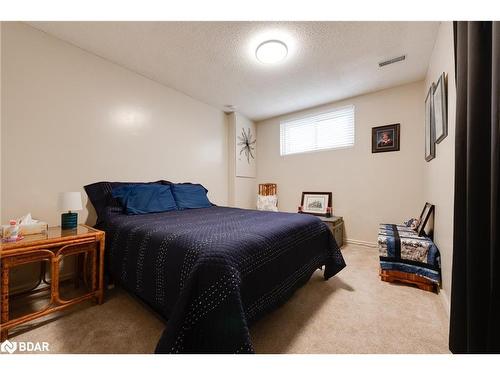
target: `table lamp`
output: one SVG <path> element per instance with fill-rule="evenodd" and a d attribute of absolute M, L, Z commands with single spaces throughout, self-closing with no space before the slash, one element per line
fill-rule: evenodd
<path fill-rule="evenodd" d="M 60 212 L 64 212 L 61 216 L 61 229 L 73 229 L 77 227 L 78 223 L 78 214 L 72 211 L 82 210 L 81 192 L 64 192 L 59 194 L 58 208 Z"/>

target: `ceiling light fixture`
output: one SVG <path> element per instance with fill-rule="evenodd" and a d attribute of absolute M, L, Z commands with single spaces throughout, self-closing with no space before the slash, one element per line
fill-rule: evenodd
<path fill-rule="evenodd" d="M 268 64 L 275 64 L 280 62 L 284 60 L 288 53 L 288 49 L 286 44 L 278 40 L 269 40 L 260 44 L 257 48 L 255 52 L 255 56 L 261 63 Z"/>

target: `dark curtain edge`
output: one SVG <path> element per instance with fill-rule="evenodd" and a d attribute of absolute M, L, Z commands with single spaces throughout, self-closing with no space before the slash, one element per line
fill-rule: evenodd
<path fill-rule="evenodd" d="M 500 169 L 500 143 L 499 104 L 500 89 L 499 72 L 500 60 L 499 53 L 500 28 L 498 22 L 489 21 L 471 22 L 461 22 L 453 21 L 454 60 L 457 93 L 456 102 L 455 161 L 455 180 L 453 254 L 449 346 L 450 351 L 457 354 L 476 353 L 474 354 L 500 353 L 500 298 L 499 294 L 500 246 L 498 239 L 500 208 L 500 193 L 499 189 Z M 489 207 L 477 208 L 486 202 L 478 197 L 486 194 L 490 200 Z M 489 152 L 487 164 L 485 158 L 485 151 Z M 484 230 L 484 225 L 488 226 L 488 234 Z M 484 134 L 483 138 L 478 138 L 478 134 Z M 481 226 L 476 225 L 478 221 L 482 222 Z"/>

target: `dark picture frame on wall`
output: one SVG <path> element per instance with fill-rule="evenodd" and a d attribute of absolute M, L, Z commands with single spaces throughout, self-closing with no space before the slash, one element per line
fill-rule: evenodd
<path fill-rule="evenodd" d="M 443 72 L 435 85 L 433 93 L 433 109 L 435 128 L 435 143 L 439 143 L 446 137 L 448 133 L 447 118 L 447 91 L 446 76 Z"/>
<path fill-rule="evenodd" d="M 435 134 L 434 119 L 433 100 L 434 84 L 432 84 L 428 91 L 425 101 L 425 160 L 428 162 L 435 158 Z"/>
<path fill-rule="evenodd" d="M 302 192 L 300 212 L 314 215 L 319 216 L 326 216 L 330 208 L 331 213 L 332 201 L 332 192 Z"/>
<path fill-rule="evenodd" d="M 399 123 L 393 124 L 376 127 L 372 127 L 372 153 L 388 152 L 400 150 L 400 125 Z"/>

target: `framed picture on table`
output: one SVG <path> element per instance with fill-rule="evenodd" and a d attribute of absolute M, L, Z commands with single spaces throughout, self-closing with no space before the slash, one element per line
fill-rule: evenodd
<path fill-rule="evenodd" d="M 434 212 L 435 206 L 430 203 L 426 202 L 426 203 L 421 213 L 418 226 L 416 229 L 418 236 L 422 236 L 426 235 L 425 230 L 425 228 L 431 216 Z"/>
<path fill-rule="evenodd" d="M 303 192 L 301 200 L 301 212 L 319 216 L 326 216 L 329 211 L 331 214 L 332 200 L 332 192 Z"/>

